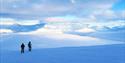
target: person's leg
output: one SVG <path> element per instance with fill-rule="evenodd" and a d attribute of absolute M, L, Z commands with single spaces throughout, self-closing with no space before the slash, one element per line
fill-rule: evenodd
<path fill-rule="evenodd" d="M 24 49 L 22 47 L 21 52 L 22 53 L 24 53 Z"/>
<path fill-rule="evenodd" d="M 21 53 L 22 55 L 23 51 L 21 48 Z"/>
<path fill-rule="evenodd" d="M 31 48 L 29 48 L 29 51 L 31 51 Z"/>
<path fill-rule="evenodd" d="M 30 50 L 31 52 L 31 47 Z"/>
<path fill-rule="evenodd" d="M 24 54 L 24 50 L 23 48 L 23 52 Z"/>

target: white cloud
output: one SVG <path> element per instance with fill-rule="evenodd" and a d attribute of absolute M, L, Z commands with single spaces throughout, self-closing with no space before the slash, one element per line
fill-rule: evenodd
<path fill-rule="evenodd" d="M 40 23 L 39 20 L 17 20 L 10 18 L 0 18 L 0 25 L 12 25 L 16 24 L 23 25 L 35 25 Z"/>
<path fill-rule="evenodd" d="M 67 21 L 63 18 L 59 17 L 49 17 L 44 19 L 46 20 L 44 21 L 49 22 L 62 22 Z"/>
<path fill-rule="evenodd" d="M 88 24 L 90 26 L 98 26 L 100 28 L 104 26 L 112 27 L 117 26 L 124 26 L 123 21 L 121 23 L 120 20 L 115 20 L 117 21 L 110 20 L 112 19 L 117 18 L 124 18 L 124 11 L 120 13 L 121 14 L 114 12 L 116 11 L 111 10 L 112 5 L 118 1 L 116 0 L 70 0 L 70 2 L 66 1 L 67 2 L 59 1 L 54 1 L 48 0 L 44 1 L 34 2 L 26 0 L 20 0 L 22 1 L 15 0 L 10 0 L 9 4 L 7 4 L 11 6 L 6 7 L 2 7 L 4 8 L 4 12 L 15 14 L 20 14 L 24 15 L 26 14 L 30 15 L 41 16 L 46 18 L 41 20 L 43 20 L 47 22 L 46 26 L 45 24 L 45 29 L 47 29 L 47 28 L 52 31 L 53 30 L 66 31 L 72 31 L 79 30 L 81 32 L 85 32 L 84 28 L 86 28 L 86 24 Z M 26 25 L 32 25 L 39 24 L 39 21 L 37 20 L 24 20 L 20 21 L 13 19 L 7 18 L 9 19 L 5 19 L 5 21 L 1 21 L 0 25 L 11 25 L 15 24 Z M 12 2 L 14 4 L 15 8 L 11 7 Z M 85 15 L 84 17 L 84 13 L 87 13 L 86 17 Z M 49 16 L 51 17 L 46 17 L 44 16 Z M 70 4 L 73 3 L 74 5 Z M 25 4 L 26 6 L 22 5 Z M 18 9 L 18 12 L 14 12 L 17 11 Z M 5 4 L 4 4 L 5 6 L 7 5 Z M 14 2 L 16 1 L 16 3 Z M 111 19 L 109 20 L 107 19 Z M 18 4 L 19 3 L 21 4 Z M 90 29 L 89 30 L 90 32 Z"/>
<path fill-rule="evenodd" d="M 70 0 L 72 4 L 76 3 L 76 1 L 74 0 Z"/>
<path fill-rule="evenodd" d="M 120 26 L 125 26 L 125 21 L 123 20 L 119 20 L 115 22 L 113 21 L 106 23 L 104 25 L 111 28 L 113 27 Z"/>
<path fill-rule="evenodd" d="M 40 23 L 39 20 L 20 20 L 22 21 L 18 21 L 17 24 L 24 25 L 35 25 Z"/>
<path fill-rule="evenodd" d="M 48 34 L 46 35 L 53 34 L 58 34 L 63 33 L 61 30 L 55 29 L 42 28 L 35 30 L 36 31 L 26 32 L 21 32 L 18 34 L 29 34 L 33 35 L 31 34 L 35 35 L 44 34 L 42 35 L 46 34 L 44 35 Z"/>
<path fill-rule="evenodd" d="M 13 33 L 13 31 L 9 29 L 0 29 L 0 34 L 12 33 Z"/>
<path fill-rule="evenodd" d="M 110 9 L 111 8 L 113 4 L 117 2 L 117 0 L 71 0 L 63 1 L 55 0 L 57 1 L 53 0 L 55 1 L 48 0 L 44 1 L 46 0 L 39 0 L 35 1 L 29 0 L 31 1 L 27 0 L 12 0 L 6 1 L 8 0 L 2 0 L 3 5 L 1 9 L 1 12 L 8 13 L 17 14 L 21 14 L 28 15 L 26 14 L 30 15 L 39 16 L 43 15 L 41 16 L 50 15 L 48 16 L 53 15 L 62 15 L 69 14 L 80 13 L 78 14 L 79 16 L 82 12 L 81 11 L 85 12 L 87 10 L 89 12 L 91 12 L 91 8 L 93 10 L 108 9 Z M 76 5 L 74 5 L 70 4 L 72 3 Z M 79 13 L 79 9 L 81 10 Z M 88 10 L 89 8 L 90 10 Z"/>
<path fill-rule="evenodd" d="M 109 9 L 104 9 L 102 10 L 96 10 L 94 11 L 89 15 L 94 16 L 99 22 L 100 19 L 106 22 L 113 20 L 121 20 L 125 19 L 125 10 L 120 11 L 116 11 Z"/>
<path fill-rule="evenodd" d="M 14 25 L 16 23 L 14 19 L 8 18 L 0 18 L 0 25 Z"/>
<path fill-rule="evenodd" d="M 116 18 L 116 15 L 114 11 L 112 10 L 107 9 L 105 10 L 99 10 L 97 13 L 95 10 L 94 15 L 97 16 L 108 18 Z"/>
<path fill-rule="evenodd" d="M 87 33 L 96 32 L 94 29 L 89 28 L 85 28 L 81 29 L 75 31 L 77 32 Z"/>
<path fill-rule="evenodd" d="M 117 12 L 117 17 L 120 18 L 124 19 L 125 21 L 125 10 Z"/>
<path fill-rule="evenodd" d="M 64 15 L 66 16 L 60 16 L 48 17 L 44 19 L 45 21 L 50 22 L 63 22 L 74 21 L 80 18 L 77 18 L 79 17 L 68 15 Z"/>
<path fill-rule="evenodd" d="M 116 21 L 112 20 L 114 21 L 110 20 L 108 22 L 102 21 L 98 22 L 98 21 L 92 23 L 88 23 L 90 27 L 95 26 L 101 26 L 99 27 L 105 26 L 110 28 L 118 26 L 125 26 L 125 21 L 123 20 L 114 20 Z"/>
<path fill-rule="evenodd" d="M 118 26 L 125 26 L 124 22 L 125 24 L 124 20 L 108 20 L 107 22 L 107 19 L 103 20 L 102 19 L 100 20 L 97 19 L 96 15 L 99 15 L 103 13 L 103 14 L 106 14 L 102 16 L 104 16 L 110 18 L 108 17 L 113 18 L 114 15 L 115 17 L 114 12 L 110 11 L 103 11 L 107 13 L 104 13 L 102 11 L 100 12 L 95 13 L 95 15 L 91 15 L 87 17 L 82 17 L 72 16 L 68 16 L 68 19 L 67 16 L 64 16 L 60 17 L 62 16 L 57 17 L 59 16 L 55 17 L 49 17 L 45 18 L 46 23 L 47 21 L 46 28 L 55 30 L 59 30 L 63 32 L 69 32 L 73 31 L 82 32 L 87 32 L 85 33 L 90 32 L 95 32 L 95 30 L 93 29 L 91 29 L 91 27 L 95 26 L 99 29 L 103 29 L 105 27 L 109 27 L 110 28 Z M 90 27 L 90 28 L 86 28 L 89 27 Z"/>

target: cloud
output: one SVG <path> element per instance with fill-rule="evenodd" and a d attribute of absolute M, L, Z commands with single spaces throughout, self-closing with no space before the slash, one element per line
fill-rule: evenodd
<path fill-rule="evenodd" d="M 21 22 L 17 22 L 17 24 L 24 25 L 33 25 L 40 24 L 39 20 L 22 20 Z"/>
<path fill-rule="evenodd" d="M 89 28 L 82 28 L 84 29 L 80 29 L 75 32 L 87 33 L 96 32 L 94 29 Z"/>
<path fill-rule="evenodd" d="M 0 34 L 2 34 L 13 33 L 13 31 L 9 29 L 0 29 Z"/>
<path fill-rule="evenodd" d="M 75 4 L 75 0 L 70 0 L 72 4 Z"/>
<path fill-rule="evenodd" d="M 83 14 L 83 16 L 85 11 L 86 13 L 86 11 L 90 13 L 92 12 L 91 10 L 109 9 L 111 8 L 113 4 L 117 2 L 117 0 L 62 0 L 64 1 L 56 0 L 52 1 L 50 0 L 44 1 L 46 0 L 39 0 L 35 1 L 31 0 L 13 0 L 7 1 L 9 0 L 5 0 L 1 1 L 1 2 L 3 6 L 1 8 L 1 12 L 4 13 L 20 14 L 19 15 L 21 14 L 26 15 L 33 15 L 34 17 L 43 16 L 54 16 L 61 15 L 72 14 L 79 15 Z M 72 4 L 73 3 L 75 4 Z M 16 12 L 17 11 L 19 12 Z"/>
<path fill-rule="evenodd" d="M 58 30 L 64 32 L 70 31 L 74 31 L 78 30 L 81 32 L 85 32 L 84 28 L 88 25 L 89 28 L 95 27 L 99 29 L 104 29 L 102 28 L 106 26 L 110 28 L 117 26 L 125 26 L 124 23 L 125 19 L 124 21 L 125 12 L 124 10 L 116 11 L 112 9 L 112 6 L 116 4 L 115 3 L 119 2 L 117 1 L 119 0 L 61 0 L 63 1 L 57 0 L 39 0 L 35 1 L 31 0 L 8 0 L 10 1 L 4 0 L 5 1 L 1 1 L 3 6 L 1 7 L 1 11 L 0 13 L 2 16 L 6 14 L 6 17 L 8 16 L 9 18 L 2 18 L 0 25 L 19 25 L 14 28 L 20 28 L 21 26 L 21 30 L 17 30 L 20 31 L 24 30 L 26 31 L 30 29 L 32 29 L 32 31 L 43 27 L 39 27 L 39 24 L 41 24 L 41 21 L 45 21 L 46 23 L 44 27 L 46 28 L 44 29 L 54 30 Z M 29 20 L 21 20 L 20 21 L 21 17 L 28 19 L 29 19 Z M 26 26 L 31 26 L 31 28 L 29 27 L 23 28 Z M 33 18 L 33 17 L 35 18 L 30 20 L 29 18 Z M 88 30 L 90 31 L 90 29 L 85 29 Z M 16 19 L 14 18 L 15 16 L 16 18 Z M 28 15 L 29 17 L 27 17 Z M 2 13 L 4 14 L 1 14 Z M 35 28 L 32 28 L 33 27 Z"/>
<path fill-rule="evenodd" d="M 125 26 L 116 26 L 111 28 L 104 26 L 106 27 L 104 27 L 101 29 L 97 31 L 106 32 L 113 32 L 111 33 L 116 32 L 125 32 Z"/>
<path fill-rule="evenodd" d="M 0 21 L 0 25 L 14 25 L 15 24 L 15 20 L 10 18 L 0 18 L 1 22 Z"/>
<path fill-rule="evenodd" d="M 12 25 L 16 24 L 23 25 L 35 25 L 40 23 L 40 21 L 38 20 L 18 20 L 10 18 L 0 18 L 1 22 L 0 21 L 0 25 Z"/>
<path fill-rule="evenodd" d="M 106 27 L 113 28 L 111 27 L 121 26 L 125 26 L 125 23 L 124 25 L 125 21 L 123 20 L 118 20 L 120 19 L 116 20 L 111 20 L 107 19 L 103 20 L 101 19 L 97 20 L 99 19 L 95 17 L 97 16 L 91 15 L 87 17 L 80 17 L 74 16 L 70 16 L 66 17 L 68 16 L 64 16 L 60 17 L 62 16 L 58 17 L 59 16 L 55 17 L 48 17 L 44 19 L 48 24 L 46 24 L 50 26 L 47 28 L 51 28 L 54 27 L 56 29 L 67 29 L 67 31 L 73 31 L 86 28 L 87 26 L 92 27 L 96 26 L 99 30 L 100 29 L 106 26 Z M 105 17 L 111 16 L 109 15 Z M 112 16 L 112 13 L 111 14 Z M 109 21 L 106 21 L 107 20 Z M 64 25 L 66 26 L 63 26 Z"/>
<path fill-rule="evenodd" d="M 45 26 L 46 27 L 39 28 L 39 29 L 28 32 L 19 32 L 19 34 L 32 34 L 30 35 L 34 34 L 32 35 L 37 34 L 35 35 L 42 34 L 49 34 L 47 35 L 52 34 L 57 34 L 64 33 L 62 31 L 58 29 L 54 29 L 48 28 Z"/>
<path fill-rule="evenodd" d="M 57 0 L 58 1 L 54 0 L 56 1 L 46 0 L 48 1 L 42 0 L 35 1 L 27 0 L 20 0 L 22 1 L 17 0 L 15 1 L 10 2 L 6 1 L 2 1 L 2 3 L 4 3 L 1 9 L 2 14 L 3 13 L 8 13 L 19 14 L 28 15 L 26 14 L 30 15 L 37 16 L 41 15 L 39 16 L 45 15 L 43 16 L 47 15 L 51 16 L 49 15 L 53 15 L 57 14 L 57 16 L 60 12 L 64 13 L 68 13 L 66 12 L 69 11 L 71 8 L 69 4 L 66 3 L 68 2 L 63 2 L 65 1 L 61 2 Z M 61 4 L 62 3 L 64 4 Z M 17 11 L 19 12 L 16 12 Z"/>
<path fill-rule="evenodd" d="M 98 12 L 96 11 L 94 11 L 91 15 L 95 16 L 99 21 L 100 19 L 105 21 L 108 20 L 125 20 L 125 10 L 116 12 L 117 11 L 114 11 L 110 9 L 105 9 L 107 10 L 98 10 Z"/>
<path fill-rule="evenodd" d="M 67 21 L 63 18 L 59 17 L 49 17 L 45 19 L 45 21 L 50 22 L 62 22 Z"/>
<path fill-rule="evenodd" d="M 35 30 L 39 28 L 42 28 L 45 24 L 45 23 L 39 20 L 22 20 L 10 18 L 0 18 L 1 22 L 0 23 L 0 29 L 9 29 L 14 31 L 15 32 L 26 32 Z"/>

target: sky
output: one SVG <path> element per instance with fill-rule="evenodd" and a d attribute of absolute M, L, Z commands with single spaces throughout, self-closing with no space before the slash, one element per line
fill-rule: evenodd
<path fill-rule="evenodd" d="M 125 31 L 125 3 L 124 5 L 125 0 L 0 0 L 0 32 L 1 34 L 8 33 L 17 33 L 24 32 L 22 33 L 33 32 L 33 33 L 36 32 L 37 33 L 42 31 L 47 32 L 55 32 L 59 33 L 70 32 L 79 32 L 86 33 L 100 31 L 100 30 L 103 31 L 107 32 L 110 31 L 114 32 Z"/>

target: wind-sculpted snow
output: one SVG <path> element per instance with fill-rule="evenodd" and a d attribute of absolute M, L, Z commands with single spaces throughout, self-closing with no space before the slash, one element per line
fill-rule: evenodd
<path fill-rule="evenodd" d="M 38 48 L 51 48 L 66 47 L 72 47 L 87 46 L 91 46 L 104 45 L 119 44 L 124 44 L 124 42 L 118 41 L 109 40 L 97 38 L 96 37 L 82 36 L 69 34 L 57 33 L 56 34 L 50 33 L 49 34 L 45 33 L 47 34 L 32 35 L 28 35 L 16 34 L 10 35 L 12 34 L 8 35 L 1 35 L 0 38 L 2 38 L 0 41 L 2 51 L 3 50 L 18 50 L 20 48 L 20 44 L 23 43 L 25 43 L 27 46 L 28 41 L 31 41 L 33 44 L 33 48 L 37 49 Z"/>

